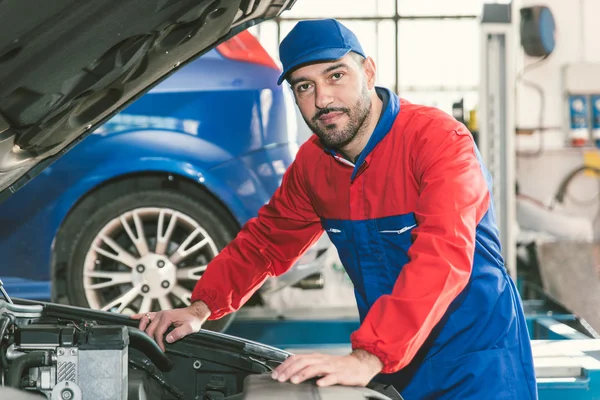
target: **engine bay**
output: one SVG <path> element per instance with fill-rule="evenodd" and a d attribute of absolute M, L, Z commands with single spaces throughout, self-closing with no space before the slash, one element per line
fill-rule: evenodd
<path fill-rule="evenodd" d="M 23 394 L 23 399 L 35 398 L 52 400 L 111 399 L 154 400 L 163 399 L 234 400 L 275 399 L 285 397 L 292 399 L 376 399 L 381 400 L 402 399 L 392 388 L 374 383 L 367 388 L 340 387 L 318 388 L 312 381 L 300 384 L 280 383 L 269 378 L 270 372 L 290 355 L 285 351 L 230 335 L 204 330 L 171 344 L 167 344 L 164 354 L 154 340 L 136 327 L 137 322 L 124 315 L 57 304 L 18 299 L 13 302 L 7 295 L 5 300 L 0 300 L 0 398 L 20 399 L 12 391 Z"/>
<path fill-rule="evenodd" d="M 102 399 L 224 399 L 242 393 L 245 378 L 249 375 L 267 373 L 287 356 L 283 352 L 211 332 L 201 333 L 207 340 L 198 340 L 194 336 L 169 346 L 164 354 L 152 339 L 131 324 L 135 323 L 124 316 L 45 303 L 37 304 L 13 304 L 0 299 L 0 363 L 2 386 L 38 394 L 51 400 Z"/>

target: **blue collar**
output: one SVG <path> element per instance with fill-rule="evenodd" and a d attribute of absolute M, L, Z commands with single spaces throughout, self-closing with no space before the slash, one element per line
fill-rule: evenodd
<path fill-rule="evenodd" d="M 400 111 L 400 102 L 398 96 L 389 89 L 381 87 L 376 87 L 376 91 L 383 97 L 388 97 L 387 106 L 384 101 L 385 108 L 381 114 L 380 118 L 366 146 L 360 154 L 358 159 L 354 166 L 354 170 L 351 179 L 354 179 L 359 169 L 364 162 L 366 157 L 371 153 L 376 146 L 386 135 L 390 131 L 397 116 Z M 337 152 L 331 149 L 326 150 L 331 154 L 340 157 Z"/>

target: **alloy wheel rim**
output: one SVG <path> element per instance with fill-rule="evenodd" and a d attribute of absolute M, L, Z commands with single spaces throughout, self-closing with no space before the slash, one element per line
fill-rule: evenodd
<path fill-rule="evenodd" d="M 157 207 L 143 207 L 128 211 L 112 219 L 102 227 L 93 240 L 84 260 L 83 283 L 85 296 L 90 308 L 127 314 L 139 313 L 169 309 L 190 304 L 193 287 L 204 272 L 208 263 L 219 253 L 214 240 L 198 222 L 186 214 L 169 208 Z"/>

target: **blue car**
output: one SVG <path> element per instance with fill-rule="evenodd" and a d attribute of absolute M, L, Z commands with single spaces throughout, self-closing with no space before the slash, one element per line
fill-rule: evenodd
<path fill-rule="evenodd" d="M 283 174 L 294 158 L 298 147 L 296 112 L 289 89 L 275 85 L 280 69 L 253 36 L 246 30 L 182 68 L 103 125 L 0 206 L 0 251 L 3 261 L 0 265 L 0 273 L 9 292 L 20 298 L 46 300 L 123 313 L 155 311 L 189 304 L 192 289 L 211 259 L 232 239 L 247 220 L 255 216 L 279 185 Z M 322 250 L 314 249 L 303 257 L 302 277 L 285 281 L 291 283 L 316 271 Z M 206 329 L 223 330 L 231 319 L 225 318 L 207 325 Z"/>

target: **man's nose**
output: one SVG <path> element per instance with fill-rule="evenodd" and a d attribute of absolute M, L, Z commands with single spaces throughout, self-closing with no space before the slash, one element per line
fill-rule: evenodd
<path fill-rule="evenodd" d="M 331 105 L 334 101 L 334 97 L 331 92 L 331 91 L 326 88 L 320 87 L 322 88 L 316 88 L 315 104 L 317 108 L 322 109 L 326 108 Z"/>

